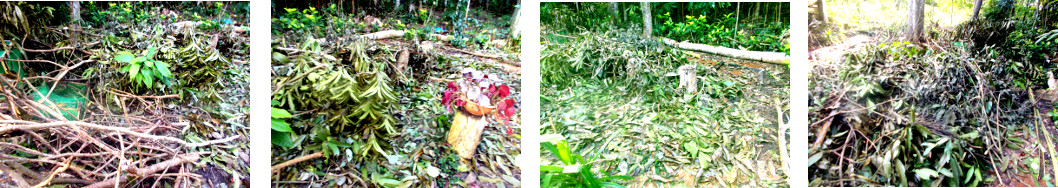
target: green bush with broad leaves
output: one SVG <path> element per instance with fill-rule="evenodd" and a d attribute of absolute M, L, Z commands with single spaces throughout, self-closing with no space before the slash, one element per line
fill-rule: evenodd
<path fill-rule="evenodd" d="M 283 109 L 272 107 L 270 116 L 271 118 L 271 141 L 273 145 L 279 146 L 285 148 L 289 148 L 293 146 L 293 142 L 292 142 L 289 134 L 293 134 L 293 130 L 291 129 L 290 124 L 285 120 L 293 117 L 288 111 Z M 272 101 L 272 106 L 279 103 L 276 101 Z"/>
<path fill-rule="evenodd" d="M 562 165 L 540 165 L 541 175 L 541 187 L 585 187 L 590 188 L 613 187 L 623 188 L 624 186 L 618 184 L 613 180 L 628 180 L 633 178 L 628 176 L 620 176 L 604 175 L 597 177 L 592 170 L 594 159 L 585 159 L 581 154 L 577 154 L 573 152 L 568 143 L 561 135 L 555 134 L 551 134 L 541 136 L 541 147 L 548 151 L 562 162 Z"/>
<path fill-rule="evenodd" d="M 115 61 L 127 63 L 121 70 L 123 72 L 128 73 L 129 78 L 132 82 L 149 89 L 156 89 L 161 88 L 164 86 L 171 86 L 173 76 L 170 70 L 171 65 L 153 58 L 157 51 L 154 47 L 150 47 L 144 56 L 137 56 L 127 51 L 118 52 L 114 58 Z"/>

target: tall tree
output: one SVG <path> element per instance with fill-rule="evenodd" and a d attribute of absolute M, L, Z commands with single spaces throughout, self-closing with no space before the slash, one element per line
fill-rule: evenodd
<path fill-rule="evenodd" d="M 979 16 L 979 14 L 983 1 L 984 0 L 975 0 L 973 8 L 973 11 L 971 20 L 977 20 Z"/>
<path fill-rule="evenodd" d="M 826 23 L 827 22 L 825 9 L 825 1 L 823 0 L 817 0 L 815 9 L 816 13 L 816 19 L 821 21 L 824 23 Z M 979 1 L 981 0 L 977 0 Z"/>
<path fill-rule="evenodd" d="M 924 0 L 910 0 L 909 7 L 908 23 L 908 27 L 906 32 L 907 36 L 907 40 L 914 42 L 918 42 L 921 37 L 923 29 L 924 4 Z"/>
<path fill-rule="evenodd" d="M 644 26 L 644 34 L 642 34 L 646 37 L 651 37 L 652 29 L 652 23 L 650 7 L 649 3 L 645 2 L 641 3 Z"/>
<path fill-rule="evenodd" d="M 616 2 L 609 2 L 609 6 L 608 4 L 610 10 L 613 14 L 614 18 L 613 16 L 614 25 L 621 22 L 621 17 L 619 13 L 618 6 Z"/>

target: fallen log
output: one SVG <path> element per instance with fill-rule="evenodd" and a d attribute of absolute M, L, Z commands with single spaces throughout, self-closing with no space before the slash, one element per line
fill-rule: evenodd
<path fill-rule="evenodd" d="M 390 38 L 403 37 L 405 33 L 405 31 L 401 30 L 388 30 L 384 31 L 380 31 L 378 32 L 361 35 L 358 36 L 358 38 L 370 39 L 374 40 L 385 39 Z"/>
<path fill-rule="evenodd" d="M 375 40 L 403 37 L 407 32 L 403 30 L 385 30 L 387 31 L 382 31 L 360 35 L 357 36 L 357 38 L 361 38 Z M 429 36 L 433 37 L 440 41 L 448 42 L 454 39 L 453 36 L 437 34 L 429 34 Z"/>
<path fill-rule="evenodd" d="M 742 50 L 723 47 L 685 42 L 678 42 L 674 40 L 666 38 L 662 38 L 663 43 L 677 48 L 710 53 L 734 58 L 757 61 L 782 65 L 789 65 L 789 61 L 790 57 L 784 53 Z"/>

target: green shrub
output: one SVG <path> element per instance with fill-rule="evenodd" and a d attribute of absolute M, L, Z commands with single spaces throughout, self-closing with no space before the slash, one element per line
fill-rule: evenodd
<path fill-rule="evenodd" d="M 116 54 L 114 60 L 119 62 L 128 63 L 120 71 L 128 73 L 130 80 L 134 83 L 144 86 L 148 89 L 162 88 L 162 85 L 170 86 L 173 84 L 169 81 L 172 80 L 173 76 L 170 70 L 171 65 L 167 63 L 156 60 L 153 58 L 156 53 L 156 49 L 154 47 L 150 47 L 147 51 L 145 56 L 136 56 L 127 51 L 123 51 Z"/>
<path fill-rule="evenodd" d="M 541 187 L 586 187 L 590 188 L 609 187 L 625 187 L 611 180 L 628 180 L 633 178 L 628 176 L 618 176 L 604 175 L 597 178 L 592 169 L 593 164 L 591 160 L 587 160 L 581 155 L 573 152 L 565 139 L 561 135 L 553 134 L 541 136 L 541 147 L 549 151 L 552 155 L 560 160 L 564 165 L 559 166 L 545 165 L 540 165 L 541 175 Z"/>

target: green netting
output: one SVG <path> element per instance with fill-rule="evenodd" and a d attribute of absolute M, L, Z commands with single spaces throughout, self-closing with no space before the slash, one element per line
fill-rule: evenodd
<path fill-rule="evenodd" d="M 33 94 L 33 100 L 40 102 L 45 105 L 51 106 L 63 115 L 68 120 L 77 120 L 81 119 L 83 106 L 86 102 L 85 94 L 86 88 L 85 84 L 69 83 L 60 83 L 55 89 L 51 95 L 47 95 L 51 87 L 52 83 L 46 83 L 37 87 L 38 91 Z M 41 100 L 46 95 L 50 101 L 54 103 L 54 106 Z"/>
<path fill-rule="evenodd" d="M 10 73 L 19 75 L 19 77 L 25 77 L 27 74 L 21 67 L 20 63 L 16 61 L 6 61 L 6 63 L 0 65 L 0 73 Z M 8 59 L 22 59 L 23 55 L 21 51 L 17 49 L 11 49 L 11 41 L 5 41 L 4 48 L 0 48 L 0 57 Z"/>

